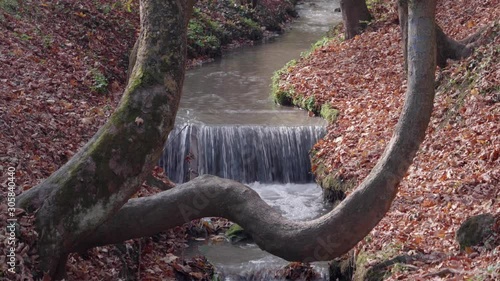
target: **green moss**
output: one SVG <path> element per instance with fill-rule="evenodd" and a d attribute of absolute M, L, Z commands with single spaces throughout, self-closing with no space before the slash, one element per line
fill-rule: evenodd
<path fill-rule="evenodd" d="M 297 64 L 297 60 L 290 60 L 285 66 L 278 70 L 274 72 L 272 78 L 272 82 L 271 86 L 272 88 L 271 95 L 274 102 L 281 105 L 293 105 L 293 99 L 295 92 L 293 87 L 284 87 L 280 86 L 281 82 L 281 75 L 290 71 Z"/>
<path fill-rule="evenodd" d="M 302 107 L 304 103 L 304 97 L 302 96 L 296 96 L 292 101 L 292 103 L 293 105 L 298 107 Z"/>
<path fill-rule="evenodd" d="M 323 37 L 314 43 L 313 43 L 308 51 L 302 52 L 300 56 L 303 58 L 305 58 L 309 57 L 312 53 L 318 49 L 322 48 L 322 47 L 327 45 L 332 39 L 333 38 L 329 36 L 325 36 Z"/>
<path fill-rule="evenodd" d="M 275 92 L 273 96 L 273 99 L 275 103 L 280 105 L 287 106 L 292 105 L 292 97 L 291 99 L 292 92 L 284 91 L 280 91 L 282 90 Z"/>
<path fill-rule="evenodd" d="M 326 103 L 321 106 L 320 115 L 323 118 L 328 122 L 330 123 L 334 123 L 337 119 L 339 112 L 340 111 L 332 107 L 327 103 Z"/>
<path fill-rule="evenodd" d="M 389 244 L 380 251 L 375 253 L 369 253 L 362 251 L 357 254 L 355 268 L 355 272 L 352 280 L 357 281 L 380 281 L 389 277 L 392 273 L 392 268 L 396 265 L 404 260 L 404 256 L 398 256 L 398 254 L 402 248 L 402 244 Z M 368 262 L 371 264 L 376 264 L 369 267 Z"/>
<path fill-rule="evenodd" d="M 343 179 L 338 177 L 333 174 L 328 174 L 321 176 L 317 175 L 317 181 L 319 185 L 323 188 L 323 196 L 325 200 L 329 202 L 333 202 L 342 201 L 345 197 L 346 192 L 350 191 L 355 188 L 356 182 L 354 179 L 348 180 Z"/>
<path fill-rule="evenodd" d="M 157 78 L 155 78 L 155 75 L 147 71 L 146 71 L 141 67 L 136 70 L 135 75 L 130 78 L 129 84 L 128 93 L 131 93 L 141 87 L 147 87 L 147 86 L 155 84 L 157 80 Z M 128 98 L 128 94 L 127 97 L 124 96 L 124 98 Z"/>
<path fill-rule="evenodd" d="M 317 108 L 316 102 L 314 96 L 310 96 L 306 98 L 302 96 L 294 95 L 295 91 L 293 91 L 293 87 L 290 87 L 290 92 L 289 90 L 288 97 L 292 99 L 292 104 L 296 106 L 311 112 L 315 113 L 316 115 L 319 113 Z"/>
<path fill-rule="evenodd" d="M 329 270 L 330 280 L 347 281 L 351 281 L 355 270 L 354 250 L 351 250 L 346 254 L 333 260 L 329 264 Z"/>
<path fill-rule="evenodd" d="M 343 200 L 345 197 L 345 193 L 354 189 L 356 186 L 357 181 L 354 179 L 345 179 L 337 176 L 335 171 L 330 171 L 323 163 L 322 159 L 316 155 L 317 151 L 313 148 L 310 153 L 312 161 L 312 166 L 316 168 L 312 171 L 315 175 L 316 181 L 319 186 L 323 189 L 323 196 L 325 200 L 332 203 Z"/>
<path fill-rule="evenodd" d="M 233 224 L 225 233 L 225 235 L 230 241 L 234 243 L 237 242 L 250 238 L 249 234 L 245 232 L 243 228 L 239 225 L 237 224 Z"/>
<path fill-rule="evenodd" d="M 304 100 L 304 103 L 302 107 L 303 108 L 307 110 L 316 114 L 318 110 L 317 109 L 316 102 L 314 96 L 310 96 Z"/>

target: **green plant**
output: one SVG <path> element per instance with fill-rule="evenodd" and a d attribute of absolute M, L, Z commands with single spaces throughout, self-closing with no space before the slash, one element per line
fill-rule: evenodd
<path fill-rule="evenodd" d="M 101 6 L 101 9 L 103 14 L 107 14 L 111 12 L 113 8 L 113 7 L 107 4 L 105 4 Z"/>
<path fill-rule="evenodd" d="M 0 0 L 0 9 L 10 14 L 16 14 L 19 7 L 19 4 L 17 0 Z"/>
<path fill-rule="evenodd" d="M 101 93 L 106 93 L 107 91 L 108 84 L 108 80 L 104 74 L 100 71 L 97 69 L 92 69 L 91 71 L 93 82 L 91 89 L 96 92 Z"/>
<path fill-rule="evenodd" d="M 243 24 L 249 27 L 257 29 L 260 28 L 259 24 L 251 19 L 249 18 L 243 18 L 242 21 Z"/>
<path fill-rule="evenodd" d="M 323 118 L 328 122 L 330 123 L 334 123 L 336 120 L 338 116 L 339 112 L 340 111 L 330 106 L 330 104 L 326 103 L 321 106 L 320 115 Z"/>
<path fill-rule="evenodd" d="M 310 96 L 304 100 L 304 103 L 302 107 L 307 110 L 316 113 L 317 111 L 316 106 L 316 102 L 314 96 Z"/>
<path fill-rule="evenodd" d="M 28 41 L 32 39 L 32 37 L 28 35 L 23 33 L 24 34 L 19 35 L 19 38 L 24 41 Z"/>
<path fill-rule="evenodd" d="M 43 45 L 45 49 L 47 49 L 51 47 L 54 41 L 53 37 L 50 35 L 43 35 L 42 38 Z"/>
<path fill-rule="evenodd" d="M 327 45 L 332 39 L 331 37 L 325 36 L 324 37 L 312 44 L 309 50 L 302 52 L 300 56 L 303 58 L 307 58 L 308 57 L 316 50 L 322 47 Z"/>
<path fill-rule="evenodd" d="M 123 2 L 124 6 L 126 10 L 126 11 L 131 12 L 132 12 L 132 6 L 133 0 L 126 0 L 124 1 Z"/>
<path fill-rule="evenodd" d="M 188 53 L 190 56 L 203 55 L 216 55 L 220 54 L 221 50 L 221 42 L 217 35 L 221 27 L 216 23 L 206 19 L 201 15 L 196 18 L 193 17 L 190 21 L 188 25 L 188 30 L 187 34 L 188 40 Z"/>
<path fill-rule="evenodd" d="M 194 16 L 202 14 L 201 13 L 201 9 L 198 7 L 194 7 L 193 10 L 193 12 L 192 12 Z"/>
<path fill-rule="evenodd" d="M 366 3 L 368 9 L 372 9 L 374 4 L 376 4 L 382 1 L 378 0 L 367 0 Z"/>
<path fill-rule="evenodd" d="M 243 28 L 246 30 L 247 38 L 251 40 L 256 40 L 261 39 L 263 35 L 263 31 L 261 30 L 260 25 L 251 19 L 249 18 L 243 17 L 240 21 Z"/>

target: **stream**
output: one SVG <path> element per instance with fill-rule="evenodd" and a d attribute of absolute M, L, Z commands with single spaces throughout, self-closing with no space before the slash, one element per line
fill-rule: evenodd
<path fill-rule="evenodd" d="M 177 115 L 176 126 L 169 136 L 160 164 L 173 182 L 182 183 L 202 174 L 211 174 L 247 183 L 253 189 L 269 204 L 282 212 L 284 216 L 294 220 L 307 220 L 318 217 L 329 211 L 332 207 L 323 204 L 321 190 L 313 181 L 308 152 L 311 148 L 326 132 L 326 122 L 320 118 L 312 118 L 303 110 L 275 105 L 270 97 L 271 75 L 292 59 L 296 59 L 315 42 L 325 35 L 330 27 L 341 21 L 341 14 L 333 12 L 339 5 L 338 0 L 309 0 L 296 5 L 299 16 L 282 36 L 271 38 L 267 42 L 237 49 L 228 53 L 223 58 L 186 72 L 180 108 Z M 276 270 L 286 265 L 286 261 L 261 250 L 253 243 L 232 244 L 228 242 L 211 243 L 207 240 L 194 242 L 181 254 L 186 257 L 204 255 L 213 264 L 226 280 L 281 280 L 274 277 Z M 319 280 L 328 280 L 327 263 L 313 263 Z"/>
<path fill-rule="evenodd" d="M 289 263 L 285 260 L 270 254 L 262 250 L 254 243 L 244 241 L 233 244 L 226 241 L 212 241 L 208 239 L 203 241 L 190 242 L 190 246 L 183 251 L 182 255 L 183 257 L 205 256 L 209 262 L 214 265 L 219 275 L 226 281 L 257 281 L 286 280 L 275 277 L 277 271 L 281 269 Z M 321 189 L 315 184 L 293 184 L 289 183 L 285 184 L 268 184 L 254 183 L 248 185 L 253 189 L 271 206 L 276 208 L 286 217 L 293 220 L 308 220 L 316 218 L 326 213 L 331 210 L 331 206 L 323 202 Z M 317 280 L 328 280 L 328 262 L 316 262 L 312 264 L 317 276 Z"/>

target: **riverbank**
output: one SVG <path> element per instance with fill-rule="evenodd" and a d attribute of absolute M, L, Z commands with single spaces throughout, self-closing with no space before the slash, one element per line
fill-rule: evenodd
<path fill-rule="evenodd" d="M 81 1 L 27 1 L 6 0 L 0 2 L 0 56 L 1 114 L 0 132 L 1 169 L 4 176 L 8 166 L 16 167 L 15 182 L 19 192 L 31 188 L 46 178 L 71 158 L 95 133 L 113 112 L 120 99 L 126 82 L 129 54 L 139 30 L 138 1 L 119 0 Z M 201 221 L 193 223 L 147 238 L 128 241 L 121 245 L 96 248 L 84 253 L 71 255 L 67 267 L 70 278 L 77 280 L 110 280 L 139 278 L 145 280 L 153 276 L 160 279 L 184 278 L 191 280 L 206 280 L 211 278 L 214 269 L 203 258 L 187 261 L 172 254 L 173 250 L 184 247 L 191 230 L 199 228 Z M 285 24 L 294 14 L 293 4 L 286 0 L 261 0 L 255 9 L 247 5 L 238 5 L 231 1 L 213 1 L 199 0 L 188 32 L 191 65 L 197 65 L 228 50 L 282 32 Z M 38 261 L 34 246 L 38 237 L 33 227 L 33 217 L 19 212 L 19 222 L 22 227 L 19 234 L 17 278 L 33 278 L 33 269 Z M 147 196 L 160 192 L 158 188 L 144 185 L 136 196 Z M 1 228 L 5 229 L 7 210 L 3 203 L 0 208 Z M 0 232 L 2 249 L 8 249 L 5 233 Z M 2 274 L 6 272 L 7 266 L 3 261 L 0 266 Z M 6 198 L 6 188 L 0 197 Z M 161 172 L 155 171 L 156 175 L 161 178 Z"/>
<path fill-rule="evenodd" d="M 251 1 L 244 1 L 236 2 L 228 0 L 211 1 L 209 0 L 201 0 L 197 2 L 193 11 L 193 15 L 188 26 L 188 58 L 190 59 L 189 66 L 196 66 L 220 56 L 228 50 L 244 45 L 250 45 L 257 41 L 274 36 L 283 32 L 287 23 L 294 17 L 296 17 L 295 6 L 296 0 L 268 0 L 254 1 L 257 3 L 254 8 Z M 247 3 L 241 5 L 236 3 Z"/>
<path fill-rule="evenodd" d="M 387 215 L 378 225 L 356 248 L 357 257 L 369 265 L 403 254 L 422 257 L 412 264 L 389 267 L 385 277 L 390 279 L 419 280 L 432 278 L 459 279 L 480 278 L 484 280 L 492 280 L 500 276 L 498 245 L 494 251 L 486 245 L 460 250 L 455 238 L 456 231 L 466 218 L 482 213 L 496 213 L 500 208 L 498 187 L 500 183 L 500 102 L 500 82 L 498 46 L 500 42 L 499 25 L 500 10 L 496 1 L 471 2 L 459 1 L 439 1 L 436 18 L 446 33 L 456 39 L 465 38 L 482 26 L 487 26 L 481 43 L 472 56 L 460 62 L 450 61 L 447 67 L 438 70 L 435 107 L 427 137 L 401 185 L 399 193 Z M 327 135 L 312 150 L 313 171 L 321 184 L 330 188 L 340 188 L 346 190 L 359 184 L 374 166 L 390 138 L 403 103 L 406 85 L 395 1 L 375 1 L 370 8 L 376 18 L 364 33 L 349 41 L 344 41 L 341 34 L 322 44 L 310 55 L 289 64 L 276 76 L 274 88 L 276 101 L 298 106 L 330 120 Z"/>

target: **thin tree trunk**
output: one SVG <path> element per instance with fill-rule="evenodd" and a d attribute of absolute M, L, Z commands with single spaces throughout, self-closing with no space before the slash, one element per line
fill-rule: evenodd
<path fill-rule="evenodd" d="M 453 39 L 447 36 L 439 25 L 435 22 L 436 34 L 436 44 L 437 48 L 436 57 L 436 62 L 439 67 L 444 68 L 447 64 L 447 59 L 458 60 L 471 56 L 473 50 L 472 46 L 468 44 L 471 43 L 477 38 L 481 31 L 460 42 Z M 402 38 L 403 50 L 403 55 L 405 59 L 405 69 L 407 69 L 407 53 L 408 37 L 407 33 L 408 25 L 408 0 L 398 0 L 398 12 Z"/>
<path fill-rule="evenodd" d="M 345 40 L 350 39 L 361 33 L 366 27 L 368 22 L 372 20 L 372 17 L 367 7 L 365 0 L 341 0 L 340 2 L 345 31 Z"/>

